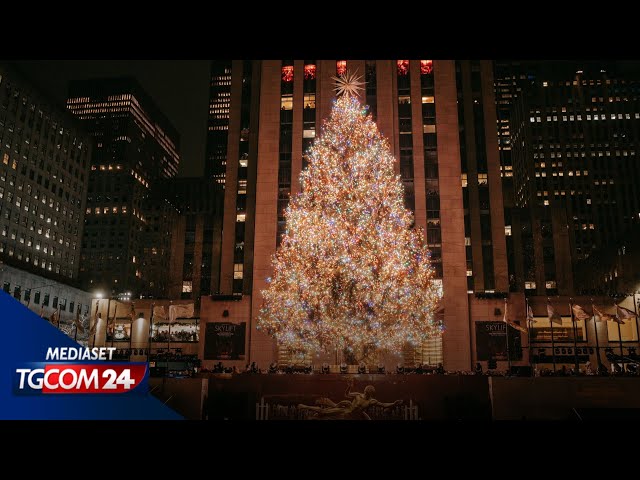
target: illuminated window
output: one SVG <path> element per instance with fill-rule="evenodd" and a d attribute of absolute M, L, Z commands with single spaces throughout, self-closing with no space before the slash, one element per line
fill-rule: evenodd
<path fill-rule="evenodd" d="M 310 128 L 312 129 L 307 129 L 303 130 L 303 138 L 315 138 L 315 128 Z"/>
<path fill-rule="evenodd" d="M 488 182 L 488 174 L 485 174 L 482 173 L 478 174 L 478 184 L 481 185 L 486 185 Z"/>
<path fill-rule="evenodd" d="M 304 79 L 307 80 L 312 80 L 316 78 L 316 65 L 310 64 L 304 66 Z"/>
<path fill-rule="evenodd" d="M 434 103 L 434 97 L 432 96 L 423 96 L 422 99 L 422 103 Z"/>
<path fill-rule="evenodd" d="M 420 63 L 420 73 L 423 75 L 429 75 L 433 73 L 433 60 L 421 60 Z"/>
<path fill-rule="evenodd" d="M 465 173 L 461 174 L 461 181 L 462 187 L 466 187 L 468 186 L 467 175 L 468 174 Z"/>
<path fill-rule="evenodd" d="M 283 66 L 282 69 L 282 81 L 285 82 L 291 82 L 293 81 L 294 71 L 294 67 L 291 65 L 287 66 Z"/>
<path fill-rule="evenodd" d="M 534 282 L 525 282 L 525 289 L 535 289 L 536 287 L 536 283 Z"/>
<path fill-rule="evenodd" d="M 397 60 L 397 74 L 400 76 L 404 76 L 408 75 L 409 71 L 409 60 Z"/>
<path fill-rule="evenodd" d="M 505 225 L 505 236 L 511 236 L 512 234 L 512 229 L 511 225 Z"/>
<path fill-rule="evenodd" d="M 436 133 L 436 125 L 423 125 L 423 133 Z"/>
<path fill-rule="evenodd" d="M 556 281 L 546 281 L 545 283 L 545 287 L 548 289 L 553 289 L 557 288 L 557 286 Z"/>
<path fill-rule="evenodd" d="M 243 279 L 243 264 L 234 264 L 234 279 Z"/>
<path fill-rule="evenodd" d="M 304 96 L 304 107 L 305 109 L 310 108 L 316 108 L 316 106 L 315 102 L 316 98 L 315 93 L 305 93 Z"/>
<path fill-rule="evenodd" d="M 465 246 L 471 246 L 471 241 L 470 237 L 465 237 Z"/>
<path fill-rule="evenodd" d="M 337 76 L 343 75 L 346 74 L 347 70 L 347 61 L 345 60 L 338 60 L 336 63 L 336 70 Z"/>
<path fill-rule="evenodd" d="M 242 213 L 244 214 L 237 214 L 236 222 L 245 222 L 246 218 L 246 214 Z"/>
<path fill-rule="evenodd" d="M 282 95 L 281 100 L 281 110 L 292 110 L 293 106 L 293 96 L 291 95 Z"/>
<path fill-rule="evenodd" d="M 192 281 L 183 281 L 182 286 L 182 292 L 185 293 L 191 293 L 192 291 Z"/>

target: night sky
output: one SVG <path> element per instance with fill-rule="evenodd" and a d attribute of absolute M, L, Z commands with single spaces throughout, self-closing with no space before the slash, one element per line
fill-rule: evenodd
<path fill-rule="evenodd" d="M 181 160 L 179 172 L 179 176 L 199 176 L 203 174 L 205 152 L 208 105 L 208 91 L 210 60 L 190 60 L 186 61 L 168 60 L 109 60 L 87 61 L 49 60 L 47 61 L 20 61 L 12 62 L 16 68 L 25 74 L 30 81 L 64 107 L 66 100 L 69 80 L 78 80 L 95 77 L 104 77 L 130 75 L 135 77 L 179 132 Z"/>

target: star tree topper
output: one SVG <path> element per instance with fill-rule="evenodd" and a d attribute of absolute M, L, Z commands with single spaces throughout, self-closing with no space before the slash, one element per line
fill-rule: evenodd
<path fill-rule="evenodd" d="M 357 71 L 351 74 L 348 72 L 337 77 L 330 77 L 335 81 L 335 85 L 334 90 L 336 91 L 336 95 L 339 96 L 345 95 L 348 96 L 355 96 L 359 94 L 359 91 L 364 90 L 362 86 L 366 83 L 360 81 L 362 78 L 362 76 L 357 76 Z"/>

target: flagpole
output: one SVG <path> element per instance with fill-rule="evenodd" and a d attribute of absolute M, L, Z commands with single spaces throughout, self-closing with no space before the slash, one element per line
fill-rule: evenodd
<path fill-rule="evenodd" d="M 573 331 L 574 349 L 575 371 L 575 375 L 578 375 L 579 371 L 579 364 L 577 350 L 577 328 L 574 315 L 573 310 L 572 298 L 570 298 L 569 305 Z"/>
<path fill-rule="evenodd" d="M 74 337 L 74 341 L 77 341 L 78 326 L 79 320 L 79 314 L 80 308 L 77 308 L 76 317 L 76 321 L 74 322 L 75 330 Z"/>
<path fill-rule="evenodd" d="M 599 345 L 597 329 L 597 324 L 595 312 L 595 306 L 592 298 L 592 308 L 593 314 L 594 326 L 596 345 L 597 367 L 598 375 L 600 371 L 600 369 L 601 361 L 599 349 Z"/>
<path fill-rule="evenodd" d="M 533 359 L 532 347 L 531 343 L 532 339 L 531 320 L 529 313 L 529 305 L 528 300 L 525 295 L 525 301 L 526 315 L 528 335 L 529 357 L 529 364 L 531 371 L 531 375 L 534 376 Z"/>
<path fill-rule="evenodd" d="M 95 347 L 95 343 L 97 334 L 97 330 L 98 314 L 99 305 L 100 299 L 96 300 L 96 308 L 94 314 L 94 335 L 93 342 L 92 346 Z"/>
<path fill-rule="evenodd" d="M 619 343 L 620 353 L 622 365 L 623 373 L 625 370 L 625 366 L 623 349 L 623 345 L 621 335 L 620 319 L 618 318 L 617 322 L 616 320 L 619 336 Z"/>
<path fill-rule="evenodd" d="M 506 348 L 508 367 L 507 371 L 507 375 L 510 375 L 511 371 L 511 359 L 510 355 L 509 336 L 509 327 L 507 315 L 507 299 L 505 296 L 505 307 L 504 305 L 505 311 L 504 315 L 506 334 Z"/>
<path fill-rule="evenodd" d="M 115 331 L 116 324 L 117 318 L 117 302 L 116 302 L 114 310 L 113 324 L 112 337 L 111 347 L 114 347 Z M 109 323 L 107 318 L 107 324 Z"/>
<path fill-rule="evenodd" d="M 149 362 L 150 358 L 150 354 L 152 342 L 152 330 L 154 313 L 155 303 L 152 303 L 151 307 L 150 322 L 148 336 L 148 343 L 147 358 L 147 362 Z"/>
<path fill-rule="evenodd" d="M 556 371 L 556 362 L 555 349 L 555 345 L 553 329 L 553 319 L 549 317 L 551 333 L 552 353 L 553 368 L 554 374 Z M 550 305 L 550 300 L 548 296 L 548 305 Z"/>

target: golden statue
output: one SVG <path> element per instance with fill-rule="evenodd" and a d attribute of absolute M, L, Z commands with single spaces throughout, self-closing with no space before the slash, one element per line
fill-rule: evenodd
<path fill-rule="evenodd" d="M 308 410 L 316 414 L 311 419 L 334 419 L 357 420 L 372 420 L 365 411 L 372 406 L 377 406 L 387 409 L 402 404 L 403 400 L 397 400 L 391 403 L 383 403 L 374 398 L 375 388 L 371 385 L 366 386 L 363 393 L 349 391 L 353 385 L 353 379 L 351 379 L 348 384 L 345 394 L 346 397 L 353 400 L 345 400 L 335 403 L 327 398 L 319 398 L 316 403 L 322 406 L 309 406 L 301 404 L 297 406 L 299 410 Z"/>

